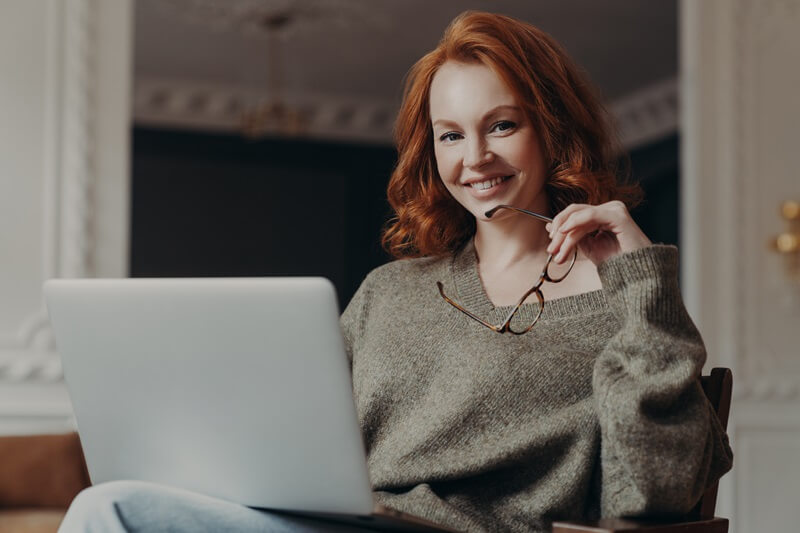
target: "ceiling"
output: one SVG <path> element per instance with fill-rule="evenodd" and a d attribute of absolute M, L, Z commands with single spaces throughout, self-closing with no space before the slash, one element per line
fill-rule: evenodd
<path fill-rule="evenodd" d="M 400 102 L 403 76 L 416 59 L 435 46 L 448 22 L 457 14 L 467 9 L 501 12 L 530 22 L 554 36 L 586 71 L 609 101 L 617 101 L 642 89 L 677 77 L 677 0 L 644 1 L 638 0 L 207 0 L 135 0 L 135 81 L 170 80 L 184 84 L 213 84 L 265 91 L 269 81 L 268 58 L 271 44 L 281 66 L 280 83 L 287 94 L 306 93 L 367 101 Z M 265 21 L 284 23 L 279 38 L 269 41 L 263 28 Z"/>

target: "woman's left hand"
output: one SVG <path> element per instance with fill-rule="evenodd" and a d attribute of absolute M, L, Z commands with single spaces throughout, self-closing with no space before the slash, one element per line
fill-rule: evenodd
<path fill-rule="evenodd" d="M 551 240 L 547 252 L 553 254 L 555 262 L 560 263 L 569 258 L 576 245 L 596 266 L 616 255 L 651 245 L 652 243 L 632 219 L 624 203 L 616 200 L 599 205 L 571 204 L 555 216 L 552 222 L 547 225 Z"/>

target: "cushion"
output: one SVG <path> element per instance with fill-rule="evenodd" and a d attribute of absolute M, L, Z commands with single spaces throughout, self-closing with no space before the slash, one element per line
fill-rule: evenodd
<path fill-rule="evenodd" d="M 54 435 L 14 436 L 0 437 L 0 508 L 18 508 L 22 507 L 35 508 L 66 508 L 78 493 L 90 484 L 80 443 L 77 433 Z"/>

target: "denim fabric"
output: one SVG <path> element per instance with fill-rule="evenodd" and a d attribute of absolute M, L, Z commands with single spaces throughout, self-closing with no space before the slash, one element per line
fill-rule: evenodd
<path fill-rule="evenodd" d="M 240 532 L 311 533 L 325 532 L 350 533 L 370 531 L 351 526 L 331 524 L 307 518 L 290 516 L 252 508 L 184 490 L 138 481 L 115 481 L 87 488 L 78 495 L 72 503 L 59 529 L 59 533 L 120 533 L 124 532 L 217 533 L 232 531 Z"/>

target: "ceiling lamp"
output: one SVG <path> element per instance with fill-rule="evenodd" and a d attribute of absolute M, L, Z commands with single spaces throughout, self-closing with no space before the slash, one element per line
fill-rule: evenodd
<path fill-rule="evenodd" d="M 305 134 L 310 126 L 312 111 L 290 105 L 285 98 L 286 77 L 283 44 L 289 38 L 306 31 L 334 26 L 347 29 L 357 25 L 381 26 L 385 23 L 384 17 L 368 2 L 347 0 L 157 0 L 159 8 L 169 11 L 170 16 L 178 17 L 192 24 L 204 26 L 215 32 L 231 32 L 257 39 L 266 44 L 267 68 L 268 81 L 265 93 L 241 113 L 241 131 L 247 138 L 260 138 L 268 135 L 297 136 Z"/>

